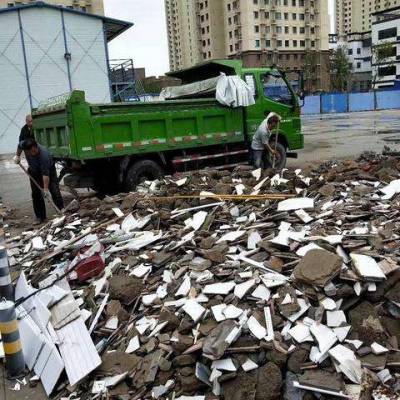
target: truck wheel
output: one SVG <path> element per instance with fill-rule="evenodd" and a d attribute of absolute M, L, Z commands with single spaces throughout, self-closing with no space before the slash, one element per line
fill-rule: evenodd
<path fill-rule="evenodd" d="M 275 169 L 281 170 L 281 169 L 285 168 L 287 160 L 286 151 L 286 150 L 285 146 L 278 142 L 277 145 L 276 149 L 278 153 L 277 157 L 276 155 L 275 165 Z M 275 143 L 271 143 L 271 147 L 274 148 L 275 147 Z M 273 157 L 272 155 L 271 158 L 271 162 L 272 164 Z"/>
<path fill-rule="evenodd" d="M 160 179 L 163 175 L 163 171 L 161 167 L 155 162 L 151 160 L 141 160 L 133 164 L 129 169 L 127 173 L 124 186 L 126 191 L 132 191 L 136 189 L 137 185 L 147 180 L 151 181 L 153 180 Z"/>

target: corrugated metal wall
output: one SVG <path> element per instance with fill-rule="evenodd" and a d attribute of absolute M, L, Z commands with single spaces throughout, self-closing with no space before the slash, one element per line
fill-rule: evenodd
<path fill-rule="evenodd" d="M 103 30 L 103 21 L 89 16 L 73 14 L 65 11 L 41 8 L 39 9 L 31 8 L 20 11 L 20 19 L 17 11 L 0 14 L 1 33 L 0 38 L 0 154 L 15 152 L 20 129 L 24 124 L 25 116 L 30 112 L 31 106 L 36 107 L 42 100 L 68 92 L 70 88 L 86 90 L 88 101 L 95 102 L 110 102 L 110 94 L 105 42 Z M 69 74 L 67 61 L 64 56 L 66 45 L 71 57 Z M 63 14 L 64 16 L 65 36 L 63 29 Z M 24 46 L 26 57 L 26 66 L 24 60 Z"/>

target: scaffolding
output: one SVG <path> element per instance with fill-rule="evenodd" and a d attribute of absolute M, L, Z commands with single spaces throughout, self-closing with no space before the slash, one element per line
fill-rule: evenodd
<path fill-rule="evenodd" d="M 142 81 L 136 76 L 133 60 L 131 59 L 114 59 L 109 61 L 109 70 L 113 100 L 115 102 L 138 101 L 146 101 L 147 95 L 144 89 Z"/>

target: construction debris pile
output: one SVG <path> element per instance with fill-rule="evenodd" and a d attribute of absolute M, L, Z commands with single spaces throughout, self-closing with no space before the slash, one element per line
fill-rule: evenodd
<path fill-rule="evenodd" d="M 181 178 L 144 183 L 137 193 L 104 198 L 83 197 L 70 203 L 68 215 L 54 220 L 38 231 L 30 231 L 8 240 L 10 263 L 24 268 L 16 286 L 20 331 L 26 363 L 42 382 L 47 393 L 77 399 L 100 398 L 104 395 L 120 399 L 163 399 L 202 400 L 206 399 L 253 400 L 333 398 L 366 399 L 398 399 L 400 391 L 400 320 L 400 161 L 367 153 L 357 161 L 325 164 L 309 170 L 285 170 L 280 174 L 242 169 L 233 172 L 219 171 L 200 172 Z"/>

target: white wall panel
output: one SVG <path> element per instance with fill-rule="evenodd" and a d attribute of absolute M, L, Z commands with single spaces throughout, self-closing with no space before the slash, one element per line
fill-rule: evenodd
<path fill-rule="evenodd" d="M 30 8 L 20 11 L 21 15 L 30 85 L 31 89 L 33 107 L 37 106 L 40 101 L 68 92 L 69 86 L 67 63 L 64 56 L 65 50 L 61 14 L 60 10 L 41 8 Z M 0 103 L 0 155 L 15 151 L 20 130 L 24 124 L 25 117 L 30 111 L 27 81 L 17 11 L 0 14 L 0 86 L 1 90 Z M 75 14 L 64 11 L 68 50 L 71 54 L 71 72 L 72 88 L 86 91 L 88 101 L 95 102 L 110 102 L 110 96 L 108 70 L 103 31 L 103 21 L 89 16 Z"/>
<path fill-rule="evenodd" d="M 65 51 L 60 11 L 45 8 L 39 9 L 32 8 L 21 11 L 21 16 L 27 57 L 27 61 L 33 101 L 33 107 L 35 107 L 42 101 L 54 96 L 69 92 L 67 65 L 64 55 Z"/>
<path fill-rule="evenodd" d="M 91 102 L 110 102 L 110 96 L 108 70 L 104 40 L 103 27 L 102 20 L 92 19 L 84 16 L 65 13 L 65 19 L 68 47 L 71 54 L 71 65 L 72 85 L 74 89 L 83 89 L 86 93 L 86 99 Z"/>
<path fill-rule="evenodd" d="M 30 111 L 24 64 L 17 13 L 0 15 L 0 25 L 1 29 L 0 40 L 0 86 L 1 90 L 0 103 L 0 154 L 5 153 L 9 153 L 15 151 L 20 129 L 24 124 L 25 117 Z"/>

